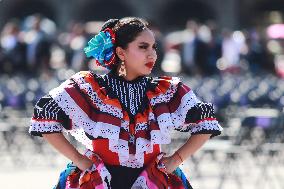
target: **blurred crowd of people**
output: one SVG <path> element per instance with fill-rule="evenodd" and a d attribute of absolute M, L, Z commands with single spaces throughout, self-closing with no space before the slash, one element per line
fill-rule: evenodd
<path fill-rule="evenodd" d="M 25 107 L 27 103 L 33 103 L 46 92 L 76 72 L 82 70 L 93 70 L 100 69 L 93 63 L 89 63 L 91 60 L 86 59 L 83 50 L 88 40 L 95 34 L 99 32 L 101 26 L 101 22 L 90 22 L 86 23 L 74 22 L 70 22 L 68 29 L 64 31 L 59 30 L 54 22 L 39 15 L 27 16 L 22 22 L 13 19 L 2 28 L 0 40 L 0 110 L 1 106 Z M 183 30 L 174 31 L 167 33 L 162 32 L 156 25 L 150 23 L 152 30 L 155 34 L 158 48 L 158 59 L 152 74 L 172 74 L 176 75 L 181 73 L 185 76 L 198 78 L 202 84 L 204 79 L 212 77 L 216 84 L 222 85 L 224 77 L 224 73 L 239 75 L 250 74 L 248 78 L 252 78 L 256 75 L 266 78 L 284 78 L 284 50 L 283 39 L 279 35 L 275 37 L 275 31 L 278 30 L 276 26 L 261 30 L 251 29 L 236 31 L 231 31 L 227 29 L 221 29 L 213 21 L 209 21 L 205 24 L 190 19 Z M 270 95 L 271 99 L 275 97 L 277 102 L 284 103 L 284 99 L 281 99 L 284 90 L 277 90 L 279 84 L 268 82 L 266 88 L 273 88 L 276 92 Z M 222 105 L 224 95 L 233 96 L 230 102 L 235 100 L 233 87 L 229 93 L 215 90 L 219 94 Z M 254 89 L 249 87 L 248 90 L 238 96 L 248 96 Z M 229 77 L 235 82 L 239 81 L 238 76 L 234 77 Z M 267 96 L 269 91 L 262 93 L 260 96 L 267 94 Z M 211 90 L 208 94 L 212 94 Z M 257 85 L 255 89 L 257 91 Z M 206 92 L 204 94 L 206 98 Z"/>
<path fill-rule="evenodd" d="M 209 21 L 205 24 L 197 22 L 189 19 L 184 30 L 164 33 L 157 27 L 153 25 L 152 28 L 156 35 L 158 46 L 158 52 L 159 58 L 154 73 L 171 72 L 177 73 L 182 72 L 189 75 L 207 75 L 218 74 L 224 72 L 241 72 L 244 70 L 255 72 L 263 71 L 275 73 L 282 77 L 282 69 L 279 63 L 283 62 L 283 39 L 273 39 L 268 36 L 265 29 L 261 30 L 252 29 L 236 31 L 219 28 L 213 21 Z M 1 43 L 0 50 L 0 73 L 11 73 L 26 72 L 32 74 L 46 72 L 63 67 L 67 67 L 76 71 L 88 69 L 88 65 L 82 50 L 90 38 L 99 31 L 100 26 L 100 22 L 95 22 L 87 24 L 77 22 L 71 23 L 66 31 L 60 31 L 52 21 L 37 15 L 33 15 L 28 17 L 21 22 L 14 20 L 7 23 L 2 29 L 0 39 Z"/>
<path fill-rule="evenodd" d="M 193 20 L 189 20 L 186 25 L 186 28 L 182 31 L 172 32 L 166 36 L 167 51 L 179 56 L 172 56 L 181 61 L 181 70 L 188 74 L 196 74 L 207 75 L 218 74 L 226 72 L 237 73 L 241 73 L 245 71 L 249 71 L 255 73 L 263 72 L 270 73 L 274 73 L 279 76 L 283 76 L 283 64 L 280 65 L 281 60 L 278 61 L 276 57 L 281 57 L 284 51 L 283 39 L 273 39 L 266 33 L 266 29 L 246 29 L 238 31 L 232 31 L 228 29 L 219 28 L 213 21 L 209 21 L 205 24 L 198 23 Z"/>
<path fill-rule="evenodd" d="M 13 74 L 18 73 L 26 73 L 35 76 L 38 74 L 47 73 L 61 67 L 70 67 L 76 70 L 85 69 L 80 67 L 78 64 L 82 63 L 82 49 L 86 43 L 86 35 L 84 26 L 78 23 L 74 24 L 69 32 L 61 32 L 56 29 L 56 25 L 52 21 L 42 17 L 39 15 L 33 15 L 28 17 L 21 23 L 16 20 L 13 20 L 7 23 L 2 30 L 1 34 L 0 59 L 0 72 L 3 73 Z"/>

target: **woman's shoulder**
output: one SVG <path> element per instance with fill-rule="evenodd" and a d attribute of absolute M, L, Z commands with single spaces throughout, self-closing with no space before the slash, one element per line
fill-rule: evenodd
<path fill-rule="evenodd" d="M 49 91 L 49 94 L 54 94 L 54 96 L 56 96 L 64 92 L 75 92 L 73 93 L 80 91 L 96 91 L 103 87 L 100 85 L 102 84 L 98 81 L 103 77 L 103 75 L 95 74 L 94 72 L 90 71 L 80 71 L 69 77 L 70 78 L 64 81 L 58 86 Z"/>
<path fill-rule="evenodd" d="M 102 84 L 102 83 L 105 79 L 106 74 L 98 74 L 92 71 L 81 71 L 74 74 L 74 75 L 70 77 L 70 80 L 74 82 L 78 85 L 90 83 L 88 84 L 92 84 L 92 86 L 97 86 Z"/>
<path fill-rule="evenodd" d="M 159 76 L 155 77 L 151 77 L 150 80 L 153 88 L 155 85 L 155 87 L 160 89 L 164 91 L 171 87 L 179 85 L 181 83 L 181 79 L 179 77 L 163 76 Z"/>
<path fill-rule="evenodd" d="M 183 83 L 181 78 L 180 77 L 172 76 L 158 76 L 156 77 L 152 77 L 150 78 L 151 82 L 151 88 L 155 90 L 155 89 L 161 92 L 165 93 L 170 90 L 182 87 L 180 88 L 186 88 L 187 90 L 191 90 L 190 89 L 187 85 Z"/>
<path fill-rule="evenodd" d="M 158 98 L 161 99 L 167 99 L 168 102 L 177 92 L 181 93 L 186 93 L 190 91 L 190 88 L 182 83 L 181 78 L 177 77 L 165 76 L 159 76 L 157 77 L 152 77 L 151 80 L 150 85 L 150 89 L 147 93 L 148 96 L 153 100 Z"/>
<path fill-rule="evenodd" d="M 181 79 L 179 77 L 173 76 L 155 76 L 157 77 L 153 77 L 151 78 L 153 82 L 156 82 L 160 84 L 177 84 L 181 82 Z"/>
<path fill-rule="evenodd" d="M 78 72 L 73 75 L 72 75 L 70 79 L 85 79 L 97 77 L 100 75 L 93 73 L 95 72 L 89 71 L 80 71 Z"/>

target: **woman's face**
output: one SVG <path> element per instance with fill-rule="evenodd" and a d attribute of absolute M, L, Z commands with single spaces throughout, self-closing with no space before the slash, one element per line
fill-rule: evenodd
<path fill-rule="evenodd" d="M 148 29 L 147 29 L 143 31 L 135 38 L 135 40 L 128 44 L 127 48 L 123 50 L 123 58 L 125 63 L 127 74 L 126 79 L 130 79 L 128 80 L 134 79 L 139 76 L 149 75 L 157 59 L 156 48 L 156 44 L 154 36 L 152 32 Z"/>

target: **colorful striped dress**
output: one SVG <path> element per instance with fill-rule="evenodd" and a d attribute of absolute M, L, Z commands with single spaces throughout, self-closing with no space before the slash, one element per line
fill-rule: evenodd
<path fill-rule="evenodd" d="M 182 171 L 178 169 L 172 174 L 167 174 L 163 163 L 158 160 L 162 159 L 161 144 L 167 144 L 171 142 L 170 134 L 172 130 L 188 132 L 192 135 L 203 134 L 211 134 L 212 137 L 220 134 L 222 129 L 215 118 L 213 105 L 209 103 L 203 103 L 196 97 L 193 91 L 176 77 L 139 77 L 132 81 L 128 81 L 118 76 L 112 71 L 104 75 L 98 75 L 90 71 L 84 71 L 76 74 L 40 99 L 35 106 L 29 132 L 33 135 L 38 136 L 45 134 L 65 131 L 71 134 L 88 149 L 85 155 L 89 157 L 94 163 L 89 169 L 82 171 L 72 164 L 68 164 L 66 170 L 61 173 L 59 181 L 55 188 L 61 189 L 66 188 L 72 189 L 77 188 L 83 189 L 104 188 L 155 188 L 159 189 L 166 188 L 191 188 Z"/>

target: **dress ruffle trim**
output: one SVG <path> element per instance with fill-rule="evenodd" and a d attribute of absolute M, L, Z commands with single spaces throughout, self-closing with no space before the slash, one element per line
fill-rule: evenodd
<path fill-rule="evenodd" d="M 192 135 L 202 133 L 212 133 L 211 138 L 220 134 L 223 129 L 219 124 L 217 120 L 206 120 L 202 121 L 197 124 L 193 124 L 191 128 L 191 131 Z"/>
<path fill-rule="evenodd" d="M 154 84 L 156 83 L 156 85 L 153 91 L 149 91 L 148 90 L 147 95 L 150 100 L 151 105 L 153 106 L 159 103 L 164 103 L 169 102 L 172 97 L 173 97 L 177 90 L 178 84 L 180 83 L 180 79 L 177 77 L 169 77 L 163 76 L 161 77 L 157 77 L 152 80 L 153 85 Z"/>
<path fill-rule="evenodd" d="M 63 127 L 61 123 L 56 121 L 45 121 L 33 119 L 31 119 L 30 124 L 29 133 L 34 132 L 40 133 L 57 132 L 61 132 Z"/>
<path fill-rule="evenodd" d="M 111 176 L 100 157 L 96 154 L 90 151 L 88 151 L 84 154 L 93 162 L 93 165 L 89 168 L 83 171 L 79 170 L 73 163 L 69 163 L 66 168 L 60 175 L 59 181 L 58 184 L 53 188 L 64 189 L 88 189 L 92 188 L 97 189 L 105 189 L 109 188 L 111 179 Z"/>
<path fill-rule="evenodd" d="M 96 154 L 90 151 L 85 154 L 93 163 L 91 167 L 84 171 L 79 170 L 73 163 L 69 163 L 64 171 L 60 174 L 59 183 L 53 188 L 62 189 L 108 189 L 112 186 L 110 185 L 112 176 L 104 164 L 100 157 Z M 148 189 L 168 188 L 175 189 L 192 189 L 186 177 L 180 168 L 178 168 L 172 173 L 167 173 L 165 165 L 161 160 L 164 155 L 165 154 L 161 153 L 151 162 L 149 163 L 136 179 L 130 189 L 135 189 L 139 188 Z M 120 175 L 112 175 L 117 177 Z"/>
<path fill-rule="evenodd" d="M 101 112 L 109 113 L 110 114 L 114 116 L 122 119 L 123 117 L 123 113 L 120 104 L 114 100 L 110 98 L 109 97 L 106 93 L 105 89 L 98 84 L 93 76 L 90 72 L 84 71 L 85 72 L 80 72 L 74 75 L 72 78 L 77 84 L 79 86 L 80 90 L 84 92 L 91 100 Z"/>
<path fill-rule="evenodd" d="M 84 144 L 87 148 L 92 150 L 92 144 L 90 139 L 84 134 L 86 133 L 94 138 L 101 137 L 109 139 L 109 149 L 114 152 L 118 153 L 120 164 L 130 167 L 142 167 L 144 163 L 144 153 L 149 153 L 153 152 L 153 144 L 169 144 L 171 140 L 170 133 L 173 129 L 184 126 L 186 115 L 189 109 L 199 102 L 200 102 L 191 90 L 182 88 L 184 94 L 181 98 L 178 107 L 174 112 L 168 111 L 156 117 L 155 107 L 162 103 L 168 103 L 174 96 L 177 92 L 180 81 L 178 78 L 164 77 L 154 78 L 151 83 L 154 87 L 146 93 L 150 103 L 147 112 L 146 122 L 140 122 L 140 128 L 147 129 L 146 131 L 150 132 L 150 138 L 148 139 L 137 137 L 136 140 L 136 151 L 135 155 L 129 154 L 129 147 L 128 141 L 120 138 L 120 134 L 121 128 L 127 128 L 128 120 L 125 120 L 125 115 L 116 99 L 112 99 L 108 97 L 103 87 L 99 86 L 94 77 L 90 72 L 80 72 L 75 75 L 72 78 L 83 92 L 90 98 L 100 111 L 121 119 L 121 125 L 115 125 L 107 123 L 93 121 L 78 105 L 75 98 L 74 100 L 65 89 L 66 88 L 75 87 L 70 82 L 66 82 L 54 89 L 49 93 L 62 109 L 72 120 L 73 127 L 71 131 L 68 131 L 79 141 Z M 149 130 L 151 122 L 158 122 L 158 128 Z M 148 124 L 148 128 L 144 126 Z"/>

